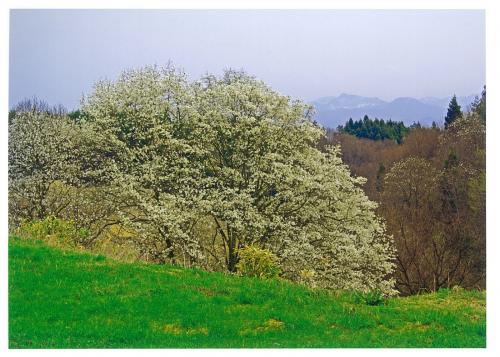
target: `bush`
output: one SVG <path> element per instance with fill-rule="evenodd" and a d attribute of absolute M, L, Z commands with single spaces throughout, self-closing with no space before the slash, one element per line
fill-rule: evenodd
<path fill-rule="evenodd" d="M 237 270 L 241 275 L 246 276 L 264 278 L 275 278 L 279 276 L 280 270 L 276 262 L 276 258 L 273 253 L 266 249 L 263 249 L 257 246 L 252 245 L 239 249 L 239 261 L 236 266 Z"/>
<path fill-rule="evenodd" d="M 385 303 L 385 298 L 382 292 L 378 290 L 370 290 L 372 291 L 362 292 L 356 292 L 356 300 L 361 303 L 372 306 L 376 306 Z"/>
<path fill-rule="evenodd" d="M 90 233 L 84 229 L 78 229 L 72 221 L 67 221 L 51 216 L 50 216 L 40 220 L 29 221 L 22 224 L 17 230 L 17 234 L 20 238 L 27 239 L 43 240 L 50 245 L 65 248 L 74 248 L 79 246 L 81 241 L 85 240 Z"/>

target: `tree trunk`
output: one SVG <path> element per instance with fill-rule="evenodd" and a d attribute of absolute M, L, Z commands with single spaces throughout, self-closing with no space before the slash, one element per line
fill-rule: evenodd
<path fill-rule="evenodd" d="M 238 262 L 238 257 L 236 241 L 237 241 L 236 236 L 235 238 L 234 233 L 229 227 L 228 229 L 228 236 L 229 240 L 228 245 L 228 270 L 231 272 L 236 272 L 236 265 Z"/>

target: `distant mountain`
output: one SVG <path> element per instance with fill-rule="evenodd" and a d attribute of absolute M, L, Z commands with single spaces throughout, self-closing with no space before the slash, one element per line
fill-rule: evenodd
<path fill-rule="evenodd" d="M 319 99 L 314 102 L 321 105 L 325 108 L 331 110 L 344 109 L 363 108 L 376 106 L 381 105 L 387 103 L 382 100 L 378 98 L 374 97 L 365 97 L 354 95 L 350 95 L 344 93 L 337 97 L 324 97 Z"/>
<path fill-rule="evenodd" d="M 420 99 L 420 101 L 426 104 L 436 105 L 442 107 L 448 108 L 448 105 L 452 97 L 446 98 L 425 97 Z M 459 104 L 462 108 L 462 110 L 466 110 L 474 100 L 476 95 L 468 95 L 470 96 L 465 96 L 457 97 L 457 100 Z"/>
<path fill-rule="evenodd" d="M 362 118 L 365 114 L 372 118 L 376 118 L 397 121 L 403 121 L 406 125 L 410 125 L 415 122 L 419 122 L 423 125 L 430 126 L 434 120 L 437 124 L 442 124 L 447 111 L 448 105 L 451 98 L 441 98 L 427 97 L 419 99 L 408 97 L 400 97 L 388 102 L 375 97 L 366 97 L 347 94 L 344 93 L 336 97 L 322 97 L 312 102 L 316 111 L 315 120 L 326 127 L 334 128 L 345 123 L 350 118 L 356 120 Z M 463 110 L 467 109 L 474 99 L 475 95 L 456 97 Z"/>

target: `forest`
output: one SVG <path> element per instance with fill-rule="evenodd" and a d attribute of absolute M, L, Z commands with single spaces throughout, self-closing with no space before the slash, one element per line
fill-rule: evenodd
<path fill-rule="evenodd" d="M 375 293 L 384 296 L 409 295 L 455 287 L 485 289 L 486 131 L 486 91 L 465 111 L 452 100 L 444 126 L 425 127 L 375 119 L 351 120 L 336 130 L 322 128 L 313 121 L 314 107 L 280 94 L 245 72 L 226 70 L 222 76 L 207 75 L 192 82 L 177 68 L 146 67 L 123 72 L 116 81 L 99 81 L 77 110 L 69 113 L 63 107 L 52 107 L 34 98 L 20 103 L 9 113 L 9 232 L 19 237 L 41 237 L 53 245 L 100 253 L 121 261 L 141 261 L 243 275 L 284 279 L 314 288 Z"/>
<path fill-rule="evenodd" d="M 367 178 L 364 190 L 368 197 L 379 204 L 377 211 L 385 220 L 388 232 L 393 236 L 397 251 L 396 258 L 397 265 L 395 278 L 398 291 L 404 294 L 414 294 L 424 291 L 432 291 L 456 285 L 468 288 L 485 288 L 486 272 L 486 114 L 486 88 L 466 110 L 461 109 L 454 96 L 450 103 L 447 115 L 444 119 L 444 127 L 423 127 L 417 124 L 409 128 L 402 126 L 404 134 L 401 138 L 388 135 L 367 138 L 352 131 L 353 124 L 351 119 L 339 131 L 329 130 L 326 138 L 322 139 L 322 145 L 340 145 L 343 160 L 349 167 L 353 174 Z M 359 128 L 378 128 L 371 131 L 392 133 L 392 125 L 365 117 L 363 121 L 353 122 Z"/>
<path fill-rule="evenodd" d="M 352 135 L 361 138 L 365 138 L 375 140 L 382 140 L 389 139 L 395 141 L 399 144 L 401 144 L 404 138 L 409 132 L 410 128 L 406 127 L 403 122 L 393 122 L 391 119 L 386 122 L 382 119 L 375 118 L 373 121 L 366 114 L 362 120 L 353 121 L 351 117 L 348 122 L 343 126 L 338 126 L 337 131 L 339 132 Z M 418 126 L 416 123 L 414 126 Z"/>

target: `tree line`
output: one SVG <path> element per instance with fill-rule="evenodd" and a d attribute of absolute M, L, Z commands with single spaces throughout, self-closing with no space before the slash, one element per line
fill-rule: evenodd
<path fill-rule="evenodd" d="M 403 139 L 410 131 L 410 127 L 406 127 L 403 122 L 395 122 L 391 120 L 385 121 L 382 119 L 375 118 L 374 120 L 365 115 L 363 119 L 355 121 L 351 118 L 347 121 L 345 125 L 337 127 L 337 131 L 355 136 L 359 138 L 364 138 L 374 140 L 384 140 L 386 139 L 395 141 L 399 144 L 402 143 Z M 416 123 L 414 126 L 418 126 Z"/>

